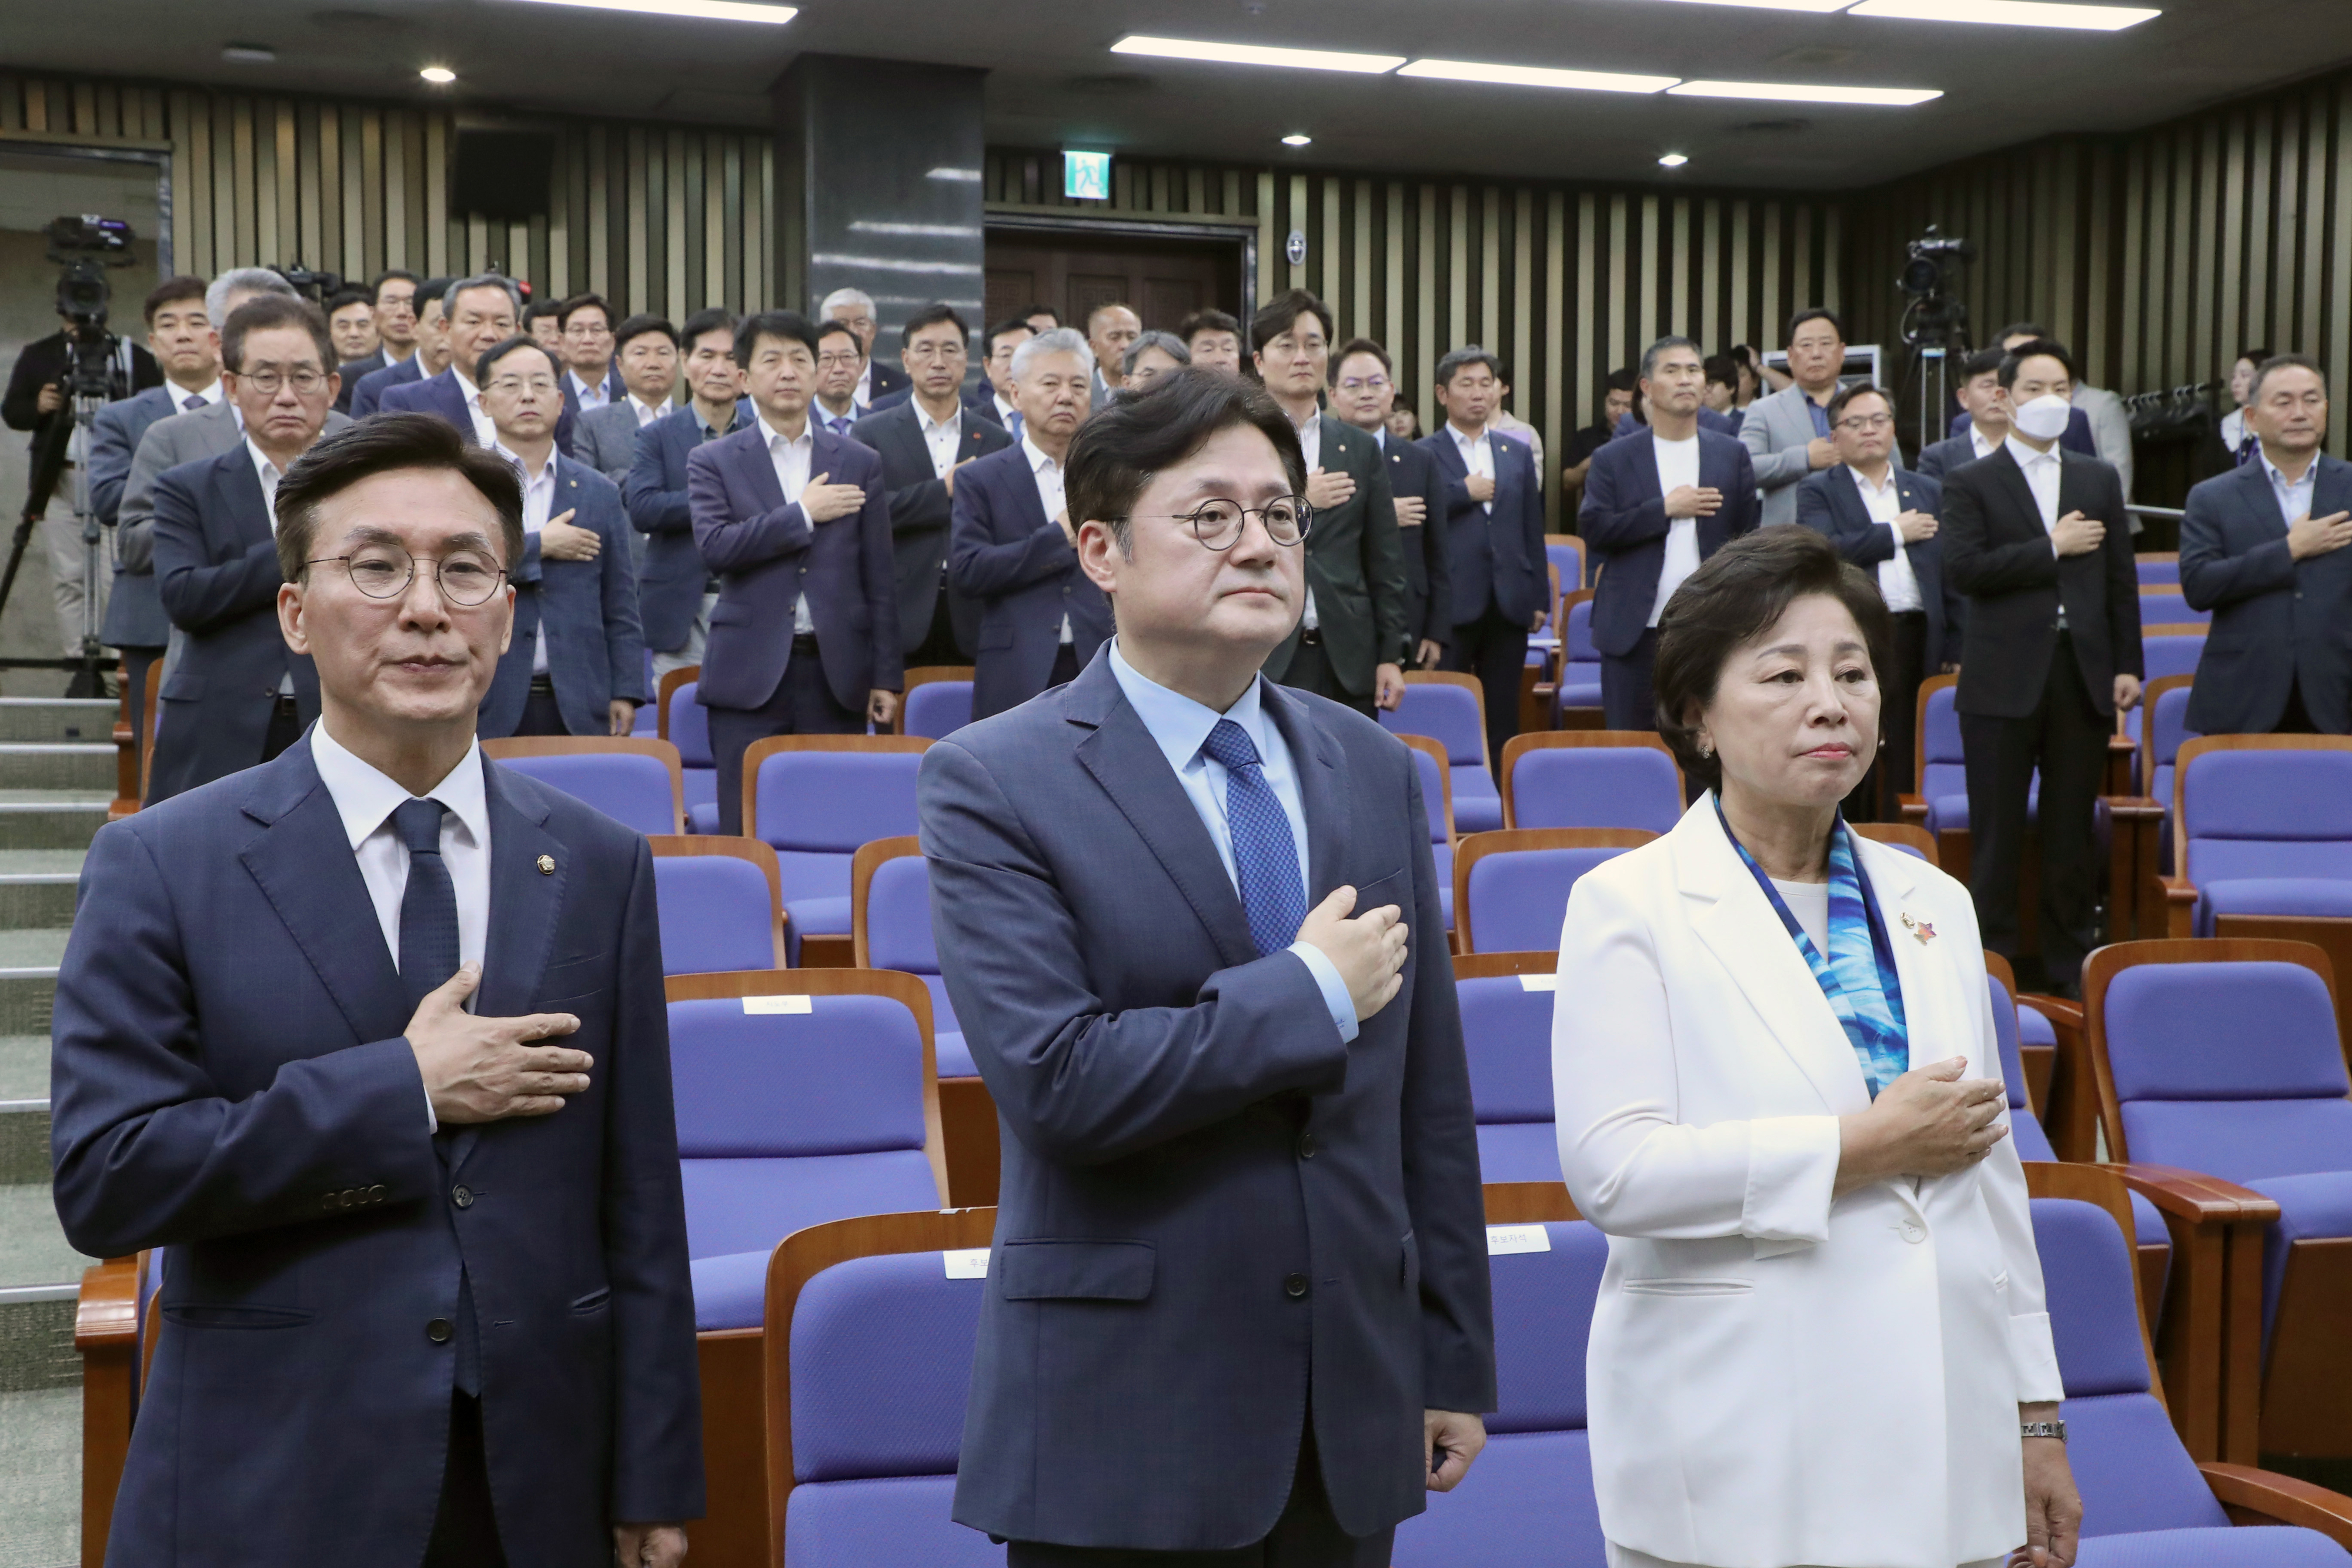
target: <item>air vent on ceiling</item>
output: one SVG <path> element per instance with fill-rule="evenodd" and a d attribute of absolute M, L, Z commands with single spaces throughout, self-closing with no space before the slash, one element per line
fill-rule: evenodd
<path fill-rule="evenodd" d="M 1762 135 L 1782 135 L 1801 133 L 1811 129 L 1814 122 L 1803 117 L 1759 120 L 1733 124 L 1725 128 L 1733 133 Z"/>
<path fill-rule="evenodd" d="M 1793 48 L 1771 58 L 1769 62 L 1771 66 L 1796 68 L 1822 68 L 1842 67 L 1855 59 L 1859 52 L 1853 48 L 1817 46 Z"/>

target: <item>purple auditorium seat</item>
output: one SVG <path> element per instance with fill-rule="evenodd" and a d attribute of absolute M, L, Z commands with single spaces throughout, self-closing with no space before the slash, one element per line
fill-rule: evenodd
<path fill-rule="evenodd" d="M 2352 916 L 2352 750 L 2271 747 L 2212 749 L 2192 745 L 2180 763 L 2179 791 L 2188 852 L 2180 873 L 2198 892 L 2193 932 L 2210 937 L 2217 915 Z"/>
<path fill-rule="evenodd" d="M 968 681 L 929 681 L 906 694 L 902 729 L 906 735 L 939 738 L 971 722 L 972 682 Z"/>
<path fill-rule="evenodd" d="M 573 753 L 498 758 L 499 765 L 527 775 L 592 807 L 642 835 L 673 834 L 678 831 L 671 772 L 661 759 L 643 752 L 583 751 Z"/>
<path fill-rule="evenodd" d="M 936 1208 L 943 1201 L 927 1150 L 923 1045 L 915 1015 L 892 997 L 853 995 L 735 998 L 673 1002 L 668 1008 L 677 1121 L 698 1330 L 753 1327 L 761 1323 L 768 1254 L 784 1236 L 808 1226 L 846 1217 Z"/>
<path fill-rule="evenodd" d="M 1679 771 L 1671 755 L 1653 745 L 1629 746 L 1546 746 L 1521 750 L 1505 764 L 1511 800 L 1507 819 L 1514 828 L 1633 828 L 1662 833 L 1672 831 L 1684 813 Z"/>
<path fill-rule="evenodd" d="M 1932 834 L 1969 829 L 1969 811 L 1960 727 L 1956 708 L 1956 686 L 1946 685 L 1929 694 L 1922 728 L 1924 765 L 1916 792 L 1927 807 L 1920 825 Z M 2034 820 L 2038 805 L 2039 769 L 2030 782 L 2027 811 L 2029 823 Z"/>
<path fill-rule="evenodd" d="M 697 699 L 698 682 L 685 682 L 672 691 L 668 718 L 668 738 L 679 750 L 689 833 L 716 834 L 719 825 L 715 761 L 709 738 L 708 711 Z"/>
<path fill-rule="evenodd" d="M 1627 845 L 1577 845 L 1501 849 L 1478 855 L 1472 861 L 1467 876 L 1468 910 L 1457 917 L 1457 930 L 1463 934 L 1467 952 L 1557 951 L 1568 898 L 1576 881 L 1593 867 L 1625 852 Z"/>
<path fill-rule="evenodd" d="M 2135 559 L 2137 579 L 2139 585 L 2145 587 L 2176 585 L 2180 581 L 2178 553 L 2138 554 Z"/>
<path fill-rule="evenodd" d="M 1563 709 L 1601 707 L 1601 657 L 1591 635 L 1591 603 L 1589 594 L 1569 603 L 1564 619 L 1566 640 L 1562 673 L 1555 694 L 1554 715 L 1556 727 Z"/>
<path fill-rule="evenodd" d="M 798 966 L 800 938 L 809 935 L 846 935 L 852 930 L 851 865 L 856 851 L 866 841 L 917 833 L 916 784 L 920 751 L 883 748 L 870 737 L 864 746 L 828 749 L 783 749 L 767 754 L 757 765 L 753 811 L 745 831 L 777 849 L 782 874 L 792 963 Z"/>
<path fill-rule="evenodd" d="M 656 855 L 656 886 L 666 976 L 775 968 L 773 892 L 763 870 L 749 860 L 728 855 Z"/>
<path fill-rule="evenodd" d="M 928 1251 L 852 1259 L 821 1271 L 802 1287 L 789 1332 L 793 1487 L 785 1506 L 783 1568 L 872 1568 L 882 1563 L 925 1568 L 992 1568 L 1005 1562 L 1005 1549 L 950 1518 L 972 1356 L 986 1280 L 950 1276 L 947 1253 Z"/>
<path fill-rule="evenodd" d="M 868 945 L 866 967 L 906 972 L 921 979 L 931 996 L 938 1077 L 975 1077 L 977 1072 L 940 976 L 940 967 L 930 924 L 927 862 L 918 853 L 889 858 L 877 866 L 866 892 L 866 931 Z"/>
<path fill-rule="evenodd" d="M 646 701 L 637 705 L 634 716 L 632 734 L 641 737 L 658 738 L 661 716 L 656 701 Z M 643 691 L 658 695 L 658 681 L 653 671 L 652 654 L 648 650 L 643 661 Z"/>
<path fill-rule="evenodd" d="M 1583 545 L 1580 538 L 1573 535 L 1546 535 L 1545 549 L 1549 564 L 1558 571 L 1558 584 L 1563 594 L 1575 591 L 1585 586 Z"/>
<path fill-rule="evenodd" d="M 2191 609 L 2177 583 L 2169 585 L 2143 585 L 2140 590 L 2140 620 L 2144 626 L 2161 625 L 2210 624 L 2211 612 Z"/>
<path fill-rule="evenodd" d="M 1447 797 L 1436 758 L 1416 748 L 1413 753 L 1425 810 L 1430 823 L 1433 854 L 1445 926 L 1450 931 L 1454 928 L 1453 852 L 1449 836 Z"/>
<path fill-rule="evenodd" d="M 2063 1199 L 2034 1199 L 2033 1224 L 2065 1397 L 2061 1411 L 2069 1427 L 2068 1455 L 2084 1509 L 2078 1568 L 2347 1568 L 2352 1556 L 2315 1531 L 2284 1527 L 2234 1528 L 2178 1437 L 2152 1389 L 2125 1239 L 2107 1210 L 2091 1203 Z"/>
<path fill-rule="evenodd" d="M 1451 769 L 1455 828 L 1462 834 L 1496 830 L 1503 825 L 1500 796 L 1489 769 L 1486 751 L 1485 721 L 1479 695 L 1472 687 L 1450 682 L 1408 680 L 1399 708 L 1379 712 L 1379 722 L 1392 732 L 1427 736 L 1445 747 Z"/>
<path fill-rule="evenodd" d="M 2144 681 L 2150 682 L 2173 674 L 2194 674 L 2207 641 L 2202 633 L 2166 632 L 2143 637 Z"/>
<path fill-rule="evenodd" d="M 1462 1564 L 1512 1565 L 1516 1568 L 1602 1568 L 1607 1559 L 1593 1492 L 1587 1431 L 1586 1355 L 1592 1311 L 1608 1252 L 1607 1239 L 1590 1223 L 1568 1222 L 1489 1228 L 1490 1249 L 1506 1234 L 1520 1247 L 1540 1234 L 1543 1249 L 1500 1251 L 1489 1259 L 1500 1409 L 1486 1417 L 1489 1444 L 1454 1491 L 1429 1494 L 1427 1511 L 1399 1525 L 1391 1561 L 1396 1568 L 1459 1568 Z"/>
<path fill-rule="evenodd" d="M 2140 963 L 2116 972 L 2104 995 L 2104 1036 L 2124 1134 L 2119 1158 L 2186 1167 L 2247 1186 L 2279 1203 L 2282 1218 L 2265 1238 L 2263 1304 L 2266 1343 L 2294 1241 L 2352 1236 L 2352 1101 L 2327 983 L 2299 963 L 2258 962 Z"/>
<path fill-rule="evenodd" d="M 1486 1182 L 1562 1181 L 1555 1128 L 1550 1060 L 1553 975 L 1548 971 L 1540 974 L 1457 975 L 1456 990 L 1472 1089 L 1482 1176 Z M 1465 967 L 1477 961 L 1465 955 Z"/>

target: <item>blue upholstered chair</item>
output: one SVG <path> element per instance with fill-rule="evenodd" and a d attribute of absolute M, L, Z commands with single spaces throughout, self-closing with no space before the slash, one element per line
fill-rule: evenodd
<path fill-rule="evenodd" d="M 1398 709 L 1380 711 L 1378 721 L 1393 733 L 1425 735 L 1445 747 L 1452 778 L 1454 822 L 1458 835 L 1490 831 L 1504 826 L 1501 802 L 1487 757 L 1481 683 L 1474 676 L 1453 672 L 1407 672 L 1405 691 Z"/>
<path fill-rule="evenodd" d="M 900 971 L 919 978 L 930 995 L 938 1074 L 941 1079 L 972 1077 L 977 1072 L 945 989 L 931 928 L 927 866 L 917 837 L 908 835 L 871 841 L 858 849 L 852 863 L 853 936 L 856 967 Z"/>
<path fill-rule="evenodd" d="M 969 666 L 924 666 L 907 670 L 898 732 L 905 735 L 932 738 L 941 737 L 971 722 L 972 669 Z"/>
<path fill-rule="evenodd" d="M 2205 736 L 2182 742 L 2176 756 L 2173 817 L 2174 873 L 2163 881 L 2171 936 L 2230 936 L 2229 916 L 2337 922 L 2352 917 L 2352 736 Z"/>
<path fill-rule="evenodd" d="M 1595 865 L 1659 836 L 1643 829 L 1514 829 L 1465 836 L 1456 841 L 1454 866 L 1455 936 L 1460 953 L 1557 951 L 1568 898 L 1575 881 Z"/>
<path fill-rule="evenodd" d="M 679 833 L 683 814 L 682 769 L 677 749 L 667 741 L 633 736 L 621 737 L 522 737 L 483 740 L 484 758 L 528 775 L 582 801 L 638 832 L 648 835 Z"/>
<path fill-rule="evenodd" d="M 1557 955 L 1550 952 L 1495 952 L 1462 955 L 1454 960 L 1456 991 L 1471 1082 L 1483 1180 L 1489 1183 L 1561 1182 L 1551 1084 L 1550 1041 Z"/>
<path fill-rule="evenodd" d="M 847 963 L 852 944 L 851 871 L 856 851 L 869 841 L 917 833 L 916 782 L 921 752 L 932 743 L 927 737 L 887 736 L 779 736 L 759 741 L 748 749 L 743 765 L 745 834 L 767 842 L 779 852 L 792 960 L 798 967 L 809 940 L 818 938 L 829 960 Z"/>
<path fill-rule="evenodd" d="M 1554 695 L 1553 715 L 1555 727 L 1565 727 L 1572 711 L 1580 718 L 1577 727 L 1599 728 L 1601 708 L 1601 656 L 1591 637 L 1592 590 L 1581 589 L 1562 594 L 1562 619 L 1564 625 L 1563 664 Z M 1582 721 L 1589 710 L 1591 721 Z"/>
<path fill-rule="evenodd" d="M 2212 612 L 2191 608 L 2177 582 L 2170 584 L 2143 584 L 2140 589 L 2140 619 L 2143 626 L 2169 626 L 2194 623 L 2210 624 Z"/>
<path fill-rule="evenodd" d="M 785 958 L 780 873 L 773 849 L 755 840 L 713 835 L 659 835 L 647 838 L 655 857 L 656 885 L 666 976 L 784 967 Z"/>
<path fill-rule="evenodd" d="M 2134 716 L 2146 716 L 2134 729 L 2141 747 L 2136 769 L 2142 791 L 2163 808 L 2158 833 L 2158 872 L 2164 876 L 2175 872 L 2173 823 L 2174 778 L 2179 747 L 2197 737 L 2185 723 L 2194 678 L 2192 674 L 2151 677 L 2145 685 L 2142 703 L 2133 710 Z"/>
<path fill-rule="evenodd" d="M 1452 800 L 1452 774 L 1444 747 L 1430 737 L 1402 733 L 1397 737 L 1414 752 L 1424 809 L 1429 821 L 1433 855 L 1445 925 L 1449 933 L 1454 927 L 1454 888 L 1453 865 L 1454 833 Z"/>
<path fill-rule="evenodd" d="M 2178 552 L 2149 552 L 2135 555 L 2136 573 L 2138 584 L 2143 587 L 2176 585 L 2180 581 Z"/>
<path fill-rule="evenodd" d="M 698 666 L 673 672 L 664 678 L 660 737 L 677 747 L 680 757 L 688 833 L 714 834 L 718 831 L 717 772 L 709 736 L 708 711 L 698 702 Z"/>
<path fill-rule="evenodd" d="M 1671 751 L 1654 731 L 1572 730 L 1522 733 L 1507 743 L 1500 773 L 1506 828 L 1642 829 L 1657 834 L 1672 831 L 1685 810 L 1684 779 Z"/>

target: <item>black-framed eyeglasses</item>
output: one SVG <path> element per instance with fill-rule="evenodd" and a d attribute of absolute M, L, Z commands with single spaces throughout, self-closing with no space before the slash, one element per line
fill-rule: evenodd
<path fill-rule="evenodd" d="M 365 596 L 382 600 L 396 599 L 406 592 L 415 580 L 418 559 L 395 545 L 371 545 L 345 557 L 308 559 L 305 565 L 342 563 L 354 586 Z M 472 607 L 483 604 L 496 592 L 506 573 L 488 552 L 462 548 L 431 561 L 439 591 L 453 606 Z"/>
<path fill-rule="evenodd" d="M 1189 513 L 1164 515 L 1174 520 L 1191 522 L 1198 540 L 1209 549 L 1221 551 L 1232 548 L 1243 536 L 1248 517 L 1257 517 L 1272 542 L 1284 548 L 1300 544 L 1307 533 L 1311 519 L 1311 508 L 1304 497 L 1291 496 L 1271 501 L 1262 507 L 1246 508 L 1232 499 L 1215 498 L 1204 502 Z"/>

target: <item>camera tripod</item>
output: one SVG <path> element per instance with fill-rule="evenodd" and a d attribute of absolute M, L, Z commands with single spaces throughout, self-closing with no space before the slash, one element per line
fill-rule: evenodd
<path fill-rule="evenodd" d="M 90 501 L 88 460 L 97 412 L 107 403 L 114 342 L 110 334 L 91 345 L 74 340 L 75 363 L 68 381 L 72 418 L 54 422 L 36 461 L 25 507 L 14 532 L 5 569 L 0 569 L 0 609 L 4 611 L 35 531 L 42 526 L 58 480 L 69 474 L 72 513 L 82 547 L 82 632 L 79 653 L 58 658 L 0 658 L 0 668 L 56 668 L 70 672 L 68 697 L 106 696 L 103 646 L 100 641 L 100 579 L 102 538 L 100 520 Z M 83 460 L 67 464 L 77 435 Z"/>

